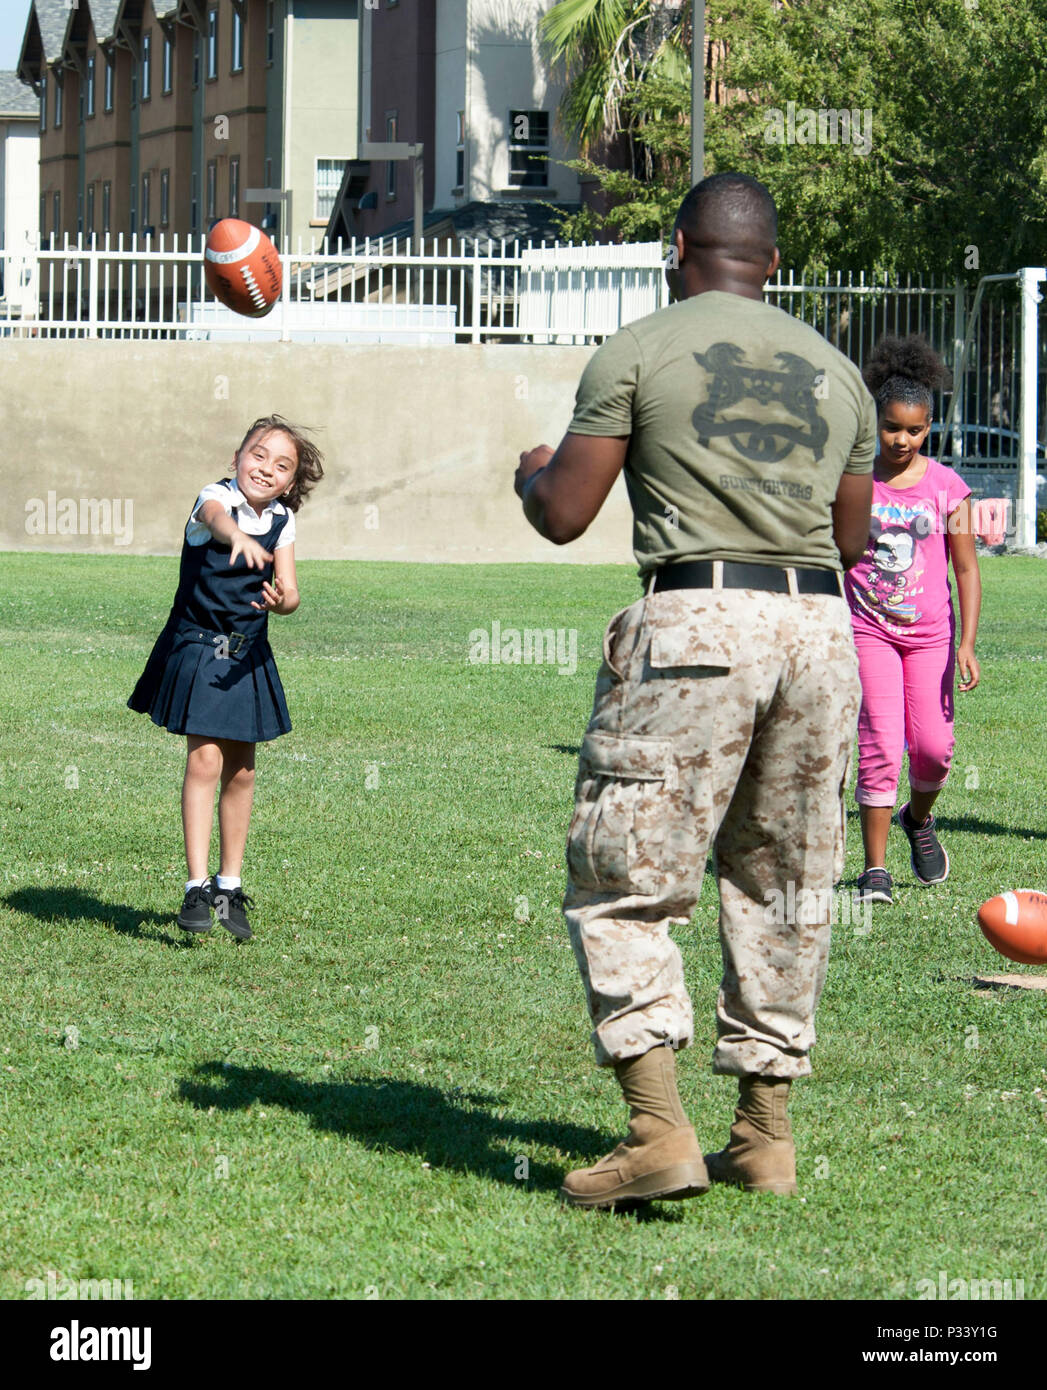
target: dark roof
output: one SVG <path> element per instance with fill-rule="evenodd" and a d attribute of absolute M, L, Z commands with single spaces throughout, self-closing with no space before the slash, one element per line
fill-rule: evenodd
<path fill-rule="evenodd" d="M 423 229 L 439 224 L 448 224 L 458 239 L 470 243 L 475 239 L 479 241 L 482 255 L 487 240 L 497 243 L 518 240 L 522 243 L 563 240 L 556 217 L 557 212 L 571 214 L 580 211 L 580 203 L 565 203 L 554 206 L 521 200 L 509 202 L 471 202 L 458 209 L 434 209 L 424 214 Z M 401 239 L 413 235 L 413 220 L 404 220 L 387 228 L 372 240 Z"/>
<path fill-rule="evenodd" d="M 44 61 L 49 64 L 61 58 L 67 29 L 74 10 L 67 0 L 33 0 L 23 40 L 23 55 L 35 14 L 41 37 Z"/>
<path fill-rule="evenodd" d="M 95 35 L 98 41 L 104 41 L 112 37 L 115 32 L 117 15 L 121 5 L 121 0 L 86 0 L 92 18 Z"/>
<path fill-rule="evenodd" d="M 32 89 L 21 81 L 16 73 L 11 71 L 0 71 L 0 117 L 24 115 L 28 117 L 39 116 L 39 102 Z"/>

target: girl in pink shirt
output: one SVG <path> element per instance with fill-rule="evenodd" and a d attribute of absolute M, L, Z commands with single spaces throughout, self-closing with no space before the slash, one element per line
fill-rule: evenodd
<path fill-rule="evenodd" d="M 913 872 L 922 885 L 945 881 L 950 862 L 936 835 L 932 807 L 947 779 L 953 750 L 953 682 L 958 657 L 961 692 L 976 688 L 981 674 L 973 651 L 982 594 L 971 517 L 970 490 L 955 471 L 919 453 L 931 426 L 932 390 L 946 384 L 944 363 L 922 337 L 882 338 L 862 373 L 878 407 L 879 452 L 874 462 L 874 485 L 869 544 L 862 559 L 844 578 L 860 666 L 862 702 L 859 718 L 859 764 L 856 797 L 860 810 L 866 864 L 857 884 L 862 899 L 891 903 L 893 882 L 885 866 L 888 833 L 895 803 L 903 752 L 908 749 L 910 799 L 897 815 L 910 842 Z M 958 652 L 954 650 L 955 628 L 948 574 L 951 559 L 957 585 L 962 630 Z"/>

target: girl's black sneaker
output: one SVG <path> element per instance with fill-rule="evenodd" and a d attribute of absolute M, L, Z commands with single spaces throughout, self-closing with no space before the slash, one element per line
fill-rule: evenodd
<path fill-rule="evenodd" d="M 897 818 L 911 845 L 911 863 L 915 877 L 921 885 L 927 886 L 945 881 L 949 873 L 949 857 L 938 840 L 935 831 L 936 821 L 932 814 L 924 825 L 915 825 L 909 817 L 910 803 L 906 803 L 899 812 Z"/>
<path fill-rule="evenodd" d="M 245 907 L 255 908 L 254 901 L 239 887 L 232 889 L 222 889 L 215 887 L 212 901 L 216 915 L 225 927 L 236 937 L 241 940 L 251 939 L 253 934 L 245 912 Z"/>
<path fill-rule="evenodd" d="M 213 902 L 214 884 L 208 877 L 201 885 L 190 888 L 186 891 L 182 906 L 177 920 L 180 927 L 190 932 L 205 933 L 211 930 L 213 925 L 210 913 L 210 909 Z"/>
<path fill-rule="evenodd" d="M 888 904 L 893 904 L 892 888 L 893 882 L 890 874 L 884 868 L 873 868 L 863 872 L 857 879 L 856 899 L 860 902 L 882 902 Z"/>

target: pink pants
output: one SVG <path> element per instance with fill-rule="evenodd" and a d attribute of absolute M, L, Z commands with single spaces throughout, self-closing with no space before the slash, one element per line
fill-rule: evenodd
<path fill-rule="evenodd" d="M 952 634 L 946 641 L 915 649 L 899 643 L 886 634 L 855 628 L 855 643 L 858 654 L 862 696 L 858 727 L 859 767 L 855 799 L 861 805 L 894 807 L 903 753 L 908 748 L 910 788 L 919 791 L 936 791 L 945 785 L 954 747 L 953 720 L 953 688 L 955 657 Z"/>

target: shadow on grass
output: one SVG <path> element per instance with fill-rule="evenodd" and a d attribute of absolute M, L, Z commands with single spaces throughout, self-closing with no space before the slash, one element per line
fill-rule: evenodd
<path fill-rule="evenodd" d="M 569 745 L 557 744 L 555 745 L 545 745 L 552 751 L 556 751 L 573 757 L 577 757 L 581 750 L 580 745 Z"/>
<path fill-rule="evenodd" d="M 587 1164 L 608 1151 L 607 1135 L 588 1127 L 494 1114 L 505 1102 L 483 1093 L 448 1091 L 406 1080 L 366 1078 L 315 1082 L 303 1080 L 291 1073 L 212 1062 L 199 1065 L 192 1076 L 179 1082 L 180 1097 L 198 1109 L 239 1110 L 257 1102 L 307 1115 L 314 1128 L 350 1138 L 372 1150 L 412 1153 L 435 1167 L 484 1176 L 507 1185 L 548 1191 L 558 1190 L 576 1155 Z M 573 1157 L 555 1165 L 532 1158 L 527 1149 L 538 1144 Z M 527 1157 L 529 1170 L 526 1180 L 515 1176 L 520 1158 Z M 662 1212 L 648 1204 L 632 1214 L 648 1215 Z"/>
<path fill-rule="evenodd" d="M 1047 831 L 1042 828 L 1023 828 L 1012 825 L 1005 825 L 995 821 L 983 820 L 971 815 L 950 816 L 945 814 L 936 815 L 936 830 L 940 832 L 953 832 L 987 836 L 1003 836 L 1042 840 L 1047 839 Z M 860 822 L 860 814 L 858 808 L 849 804 L 846 811 L 848 821 Z M 896 820 L 897 808 L 891 828 L 892 835 L 900 833 Z"/>
<path fill-rule="evenodd" d="M 158 942 L 181 949 L 191 948 L 195 943 L 193 939 L 185 940 L 163 931 L 145 929 L 171 926 L 175 913 L 163 914 L 142 910 L 129 905 L 106 902 L 73 887 L 56 885 L 48 887 L 34 887 L 15 890 L 3 900 L 7 907 L 44 921 L 60 919 L 70 922 L 84 920 L 100 922 L 125 935 Z"/>

